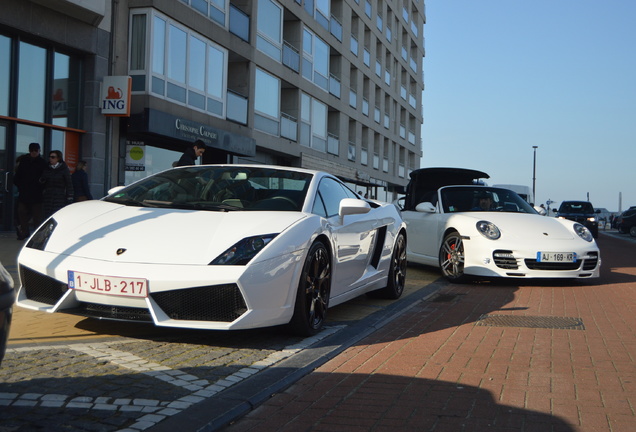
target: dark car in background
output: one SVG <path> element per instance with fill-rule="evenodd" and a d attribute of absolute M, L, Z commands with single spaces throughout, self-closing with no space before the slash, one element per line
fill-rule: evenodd
<path fill-rule="evenodd" d="M 587 227 L 591 232 L 594 238 L 597 238 L 598 234 L 599 214 L 601 210 L 595 210 L 592 204 L 587 201 L 563 201 L 560 206 L 557 213 L 558 217 L 578 222 Z"/>
<path fill-rule="evenodd" d="M 622 213 L 618 218 L 616 225 L 617 228 L 620 233 L 629 233 L 632 237 L 636 237 L 636 206 L 632 206 L 627 210 Z"/>
<path fill-rule="evenodd" d="M 4 356 L 6 349 L 12 315 L 13 306 L 15 299 L 14 283 L 12 278 L 0 262 L 0 364 Z"/>

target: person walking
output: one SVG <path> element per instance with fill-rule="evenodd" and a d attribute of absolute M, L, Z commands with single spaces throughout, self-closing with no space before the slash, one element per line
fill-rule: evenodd
<path fill-rule="evenodd" d="M 47 166 L 46 161 L 40 156 L 40 143 L 33 142 L 29 144 L 29 153 L 23 155 L 18 158 L 13 182 L 18 189 L 17 210 L 18 225 L 17 226 L 17 237 L 19 241 L 29 237 L 30 233 L 29 224 L 32 218 L 35 227 L 39 226 L 42 221 L 43 215 L 43 187 L 39 180 Z"/>
<path fill-rule="evenodd" d="M 88 181 L 88 176 L 86 170 L 87 165 L 86 161 L 82 160 L 78 162 L 76 167 L 75 172 L 71 175 L 74 194 L 74 202 L 79 202 L 93 199 L 90 189 Z"/>
<path fill-rule="evenodd" d="M 70 171 L 67 165 L 63 160 L 62 152 L 58 150 L 54 150 L 49 153 L 49 164 L 41 176 L 40 181 L 44 186 L 43 195 L 43 208 L 44 218 L 47 218 L 57 211 L 73 201 L 73 186 Z"/>
<path fill-rule="evenodd" d="M 202 156 L 206 149 L 205 143 L 201 140 L 196 140 L 183 154 L 179 160 L 176 164 L 176 167 L 192 165 L 195 165 L 197 159 Z"/>

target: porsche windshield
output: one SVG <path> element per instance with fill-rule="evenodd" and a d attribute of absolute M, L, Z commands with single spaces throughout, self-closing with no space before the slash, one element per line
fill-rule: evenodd
<path fill-rule="evenodd" d="M 103 200 L 125 205 L 185 209 L 221 211 L 241 210 L 262 211 L 298 211 L 302 209 L 306 194 L 312 178 L 311 174 L 269 168 L 242 166 L 194 166 L 170 170 L 143 179 L 108 196 Z"/>
<path fill-rule="evenodd" d="M 493 211 L 517 213 L 526 213 L 537 214 L 536 210 L 516 193 L 507 189 L 494 188 L 481 186 L 463 186 L 459 187 L 450 187 L 442 188 L 440 192 L 441 196 L 443 210 L 445 213 L 464 212 L 474 212 Z"/>

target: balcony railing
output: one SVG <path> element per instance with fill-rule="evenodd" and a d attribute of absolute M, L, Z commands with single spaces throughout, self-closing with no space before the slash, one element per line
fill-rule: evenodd
<path fill-rule="evenodd" d="M 336 18 L 332 15 L 331 14 L 330 25 L 330 31 L 333 36 L 339 41 L 342 42 L 342 35 L 343 29 L 342 25 L 337 18 Z"/>
<path fill-rule="evenodd" d="M 340 98 L 341 94 L 341 85 L 340 81 L 335 75 L 331 74 L 330 73 L 329 86 L 329 92 L 338 98 Z"/>
<path fill-rule="evenodd" d="M 338 155 L 339 153 L 339 137 L 336 135 L 329 133 L 328 132 L 327 151 L 327 152 L 331 154 Z"/>
<path fill-rule="evenodd" d="M 230 3 L 229 18 L 229 31 L 245 41 L 249 42 L 250 17 L 242 11 L 235 6 Z"/>
<path fill-rule="evenodd" d="M 292 45 L 286 41 L 283 41 L 283 64 L 296 72 L 299 72 L 300 64 L 300 59 L 299 50 Z"/>
<path fill-rule="evenodd" d="M 226 119 L 245 125 L 247 124 L 248 104 L 248 98 L 235 92 L 228 90 L 227 93 L 227 108 Z"/>
<path fill-rule="evenodd" d="M 281 137 L 289 139 L 293 141 L 297 141 L 297 118 L 283 112 L 281 112 Z"/>

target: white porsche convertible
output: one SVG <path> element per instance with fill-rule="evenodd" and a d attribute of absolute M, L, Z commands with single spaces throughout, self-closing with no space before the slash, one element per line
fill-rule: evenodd
<path fill-rule="evenodd" d="M 395 299 L 403 293 L 406 270 L 406 239 L 405 226 L 395 206 L 363 199 L 335 177 L 326 173 L 293 168 L 252 165 L 204 165 L 171 169 L 113 191 L 103 199 L 78 203 L 65 207 L 43 223 L 28 241 L 18 257 L 20 284 L 17 304 L 26 308 L 50 312 L 63 312 L 104 319 L 153 322 L 159 326 L 207 329 L 241 329 L 288 324 L 296 334 L 313 335 L 323 326 L 328 308 L 365 293 L 372 293 Z"/>
<path fill-rule="evenodd" d="M 473 276 L 523 278 L 598 278 L 601 262 L 600 253 L 591 232 L 584 225 L 569 220 L 540 216 L 533 207 L 511 190 L 480 185 L 477 180 L 490 177 L 484 172 L 456 168 L 424 168 L 412 172 L 402 212 L 402 216 L 407 225 L 408 238 L 407 259 L 412 262 L 439 267 L 446 278 L 454 282 L 461 282 Z"/>

